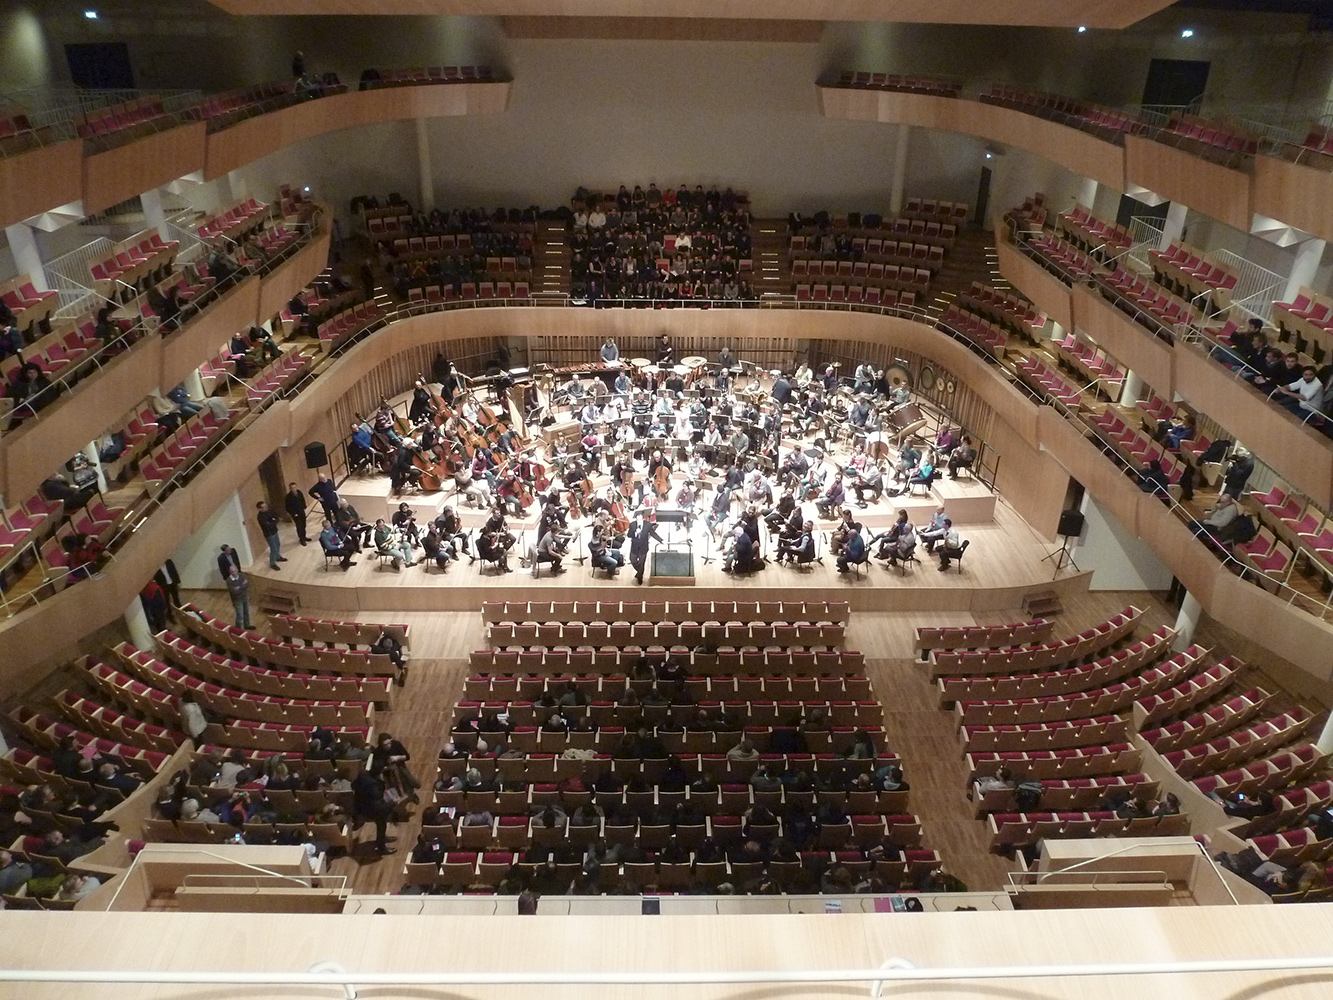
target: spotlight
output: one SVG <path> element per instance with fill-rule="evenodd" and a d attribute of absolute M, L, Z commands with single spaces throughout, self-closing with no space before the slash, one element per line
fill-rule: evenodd
<path fill-rule="evenodd" d="M 1181 31 L 1181 38 L 1187 39 L 1193 37 L 1194 33 L 1193 29 L 1186 28 Z"/>

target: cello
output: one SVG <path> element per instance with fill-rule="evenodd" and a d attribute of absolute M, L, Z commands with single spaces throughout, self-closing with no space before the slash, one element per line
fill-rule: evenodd
<path fill-rule="evenodd" d="M 658 467 L 654 474 L 654 489 L 661 498 L 670 493 L 670 479 L 671 471 L 664 458 L 662 462 Z"/>

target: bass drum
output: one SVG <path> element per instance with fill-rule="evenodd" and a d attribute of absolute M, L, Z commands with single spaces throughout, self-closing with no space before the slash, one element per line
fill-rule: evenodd
<path fill-rule="evenodd" d="M 896 364 L 888 367 L 885 371 L 885 379 L 890 389 L 895 389 L 903 385 L 910 391 L 913 387 L 913 381 L 910 372 L 905 367 Z"/>

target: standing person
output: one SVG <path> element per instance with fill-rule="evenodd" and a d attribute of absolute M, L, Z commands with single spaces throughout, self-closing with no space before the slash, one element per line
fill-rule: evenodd
<path fill-rule="evenodd" d="M 333 518 L 338 508 L 338 495 L 336 487 L 324 473 L 318 473 L 318 482 L 310 487 L 309 493 L 319 500 L 326 516 Z"/>
<path fill-rule="evenodd" d="M 234 547 L 224 544 L 220 548 L 220 553 L 217 559 L 217 563 L 220 575 L 224 580 L 228 579 L 232 568 L 240 570 L 239 556 Z"/>
<path fill-rule="evenodd" d="M 370 821 L 374 823 L 376 832 L 375 849 L 382 855 L 395 854 L 395 849 L 387 845 L 387 824 L 394 810 L 394 805 L 387 798 L 385 784 L 367 767 L 362 769 L 353 781 L 353 806 L 354 818 L 359 821 Z"/>
<path fill-rule="evenodd" d="M 275 570 L 280 570 L 279 562 L 289 561 L 281 555 L 279 531 L 279 520 L 277 514 L 270 509 L 265 501 L 260 501 L 256 503 L 257 512 L 257 520 L 269 549 L 270 567 Z"/>
<path fill-rule="evenodd" d="M 168 617 L 174 617 L 173 609 L 182 605 L 180 590 L 181 580 L 177 569 L 172 559 L 167 559 L 159 571 L 154 577 L 165 592 L 168 600 Z"/>
<path fill-rule="evenodd" d="M 140 600 L 148 622 L 150 632 L 155 635 L 167 628 L 167 601 L 166 596 L 162 588 L 155 579 L 150 579 L 140 593 Z"/>
<path fill-rule="evenodd" d="M 249 586 L 248 580 L 240 571 L 238 566 L 234 564 L 230 566 L 226 581 L 236 614 L 236 626 L 248 629 L 253 627 L 251 623 L 248 590 Z"/>
<path fill-rule="evenodd" d="M 296 483 L 291 482 L 287 493 L 284 498 L 284 508 L 295 524 L 298 534 L 299 543 L 303 546 L 307 545 L 309 541 L 307 534 L 307 503 L 305 494 L 297 488 Z"/>
<path fill-rule="evenodd" d="M 629 531 L 630 547 L 630 562 L 635 571 L 635 578 L 636 584 L 642 584 L 649 550 L 650 539 L 656 538 L 660 543 L 662 539 L 656 530 L 656 525 L 643 519 L 641 514 L 636 514 L 636 518 Z"/>

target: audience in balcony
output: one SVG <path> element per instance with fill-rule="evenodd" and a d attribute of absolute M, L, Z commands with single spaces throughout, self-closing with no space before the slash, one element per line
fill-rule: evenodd
<path fill-rule="evenodd" d="M 575 193 L 570 236 L 572 295 L 593 304 L 599 299 L 752 299 L 755 293 L 742 275 L 740 261 L 751 257 L 748 204 L 732 190 L 678 188 L 661 194 L 652 184 L 643 198 L 622 191 L 613 201 L 581 188 Z"/>
<path fill-rule="evenodd" d="M 16 375 L 7 388 L 6 394 L 12 399 L 11 419 L 7 428 L 11 431 L 15 429 L 26 419 L 34 415 L 52 402 L 58 393 L 59 389 L 37 363 L 28 360 L 17 369 Z"/>

